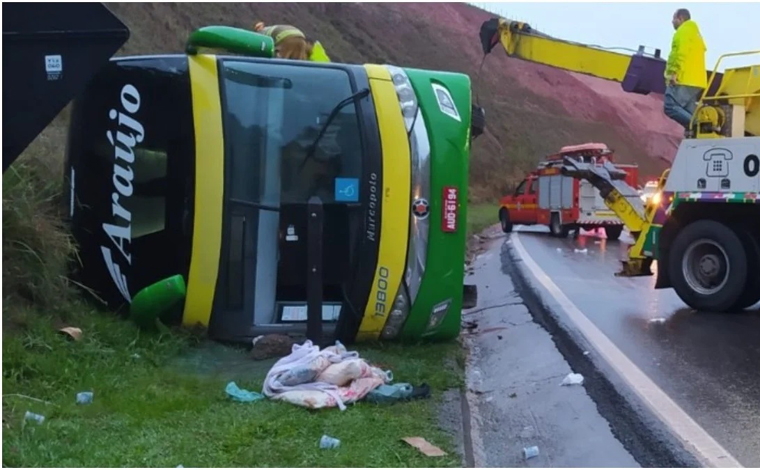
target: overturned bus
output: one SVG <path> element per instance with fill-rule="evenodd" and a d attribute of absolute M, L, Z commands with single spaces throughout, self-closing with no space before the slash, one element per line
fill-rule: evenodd
<path fill-rule="evenodd" d="M 467 75 L 378 65 L 350 65 L 273 59 L 273 45 L 268 37 L 233 28 L 208 26 L 191 34 L 187 54 L 113 58 L 74 102 L 67 149 L 66 175 L 72 231 L 81 251 L 76 279 L 99 294 L 113 308 L 128 309 L 135 295 L 169 277 L 178 275 L 185 284 L 182 299 L 161 315 L 162 321 L 205 326 L 213 339 L 240 342 L 268 333 L 300 334 L 307 330 L 307 304 L 316 287 L 321 309 L 320 326 L 344 342 L 375 340 L 448 339 L 459 334 L 463 296 L 467 193 L 472 111 L 470 79 Z M 226 50 L 226 56 L 203 53 L 205 47 Z M 310 229 L 310 217 L 320 217 L 318 234 Z"/>

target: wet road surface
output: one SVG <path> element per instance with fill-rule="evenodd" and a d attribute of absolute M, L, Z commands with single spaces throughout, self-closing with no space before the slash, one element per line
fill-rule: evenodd
<path fill-rule="evenodd" d="M 757 441 L 760 427 L 760 305 L 746 311 L 727 314 L 711 314 L 693 311 L 680 300 L 672 289 L 654 290 L 655 277 L 621 278 L 613 276 L 621 267 L 620 260 L 625 258 L 627 246 L 625 237 L 618 242 L 608 241 L 593 234 L 582 235 L 578 238 L 556 239 L 538 229 L 517 228 L 516 236 L 530 256 L 572 302 L 641 370 L 741 464 L 748 467 L 760 467 L 760 446 Z M 504 263 L 511 262 L 507 255 L 502 257 Z"/>
<path fill-rule="evenodd" d="M 491 244 L 491 248 L 474 262 L 467 282 L 478 285 L 478 306 L 462 313 L 466 331 L 462 335 L 470 352 L 467 374 L 469 406 L 474 422 L 470 433 L 473 453 L 472 466 L 501 468 L 534 467 L 638 468 L 639 464 L 616 437 L 583 386 L 560 386 L 563 379 L 573 371 L 553 342 L 550 334 L 534 321 L 527 307 L 515 289 L 509 276 L 502 271 L 499 240 Z M 522 450 L 536 445 L 540 454 L 527 461 Z M 656 463 L 658 459 L 651 459 L 643 463 Z"/>

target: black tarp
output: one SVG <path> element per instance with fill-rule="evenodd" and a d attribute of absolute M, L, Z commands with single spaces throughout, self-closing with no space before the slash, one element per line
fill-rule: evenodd
<path fill-rule="evenodd" d="M 3 3 L 3 173 L 70 101 L 84 89 L 91 78 L 129 38 L 129 29 L 101 3 Z"/>

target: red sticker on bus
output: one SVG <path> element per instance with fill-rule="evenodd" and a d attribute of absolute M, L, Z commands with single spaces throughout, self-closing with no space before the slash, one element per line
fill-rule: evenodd
<path fill-rule="evenodd" d="M 442 205 L 443 209 L 442 220 L 442 231 L 448 233 L 456 232 L 458 219 L 458 188 L 453 186 L 447 186 L 443 188 L 443 201 Z"/>

